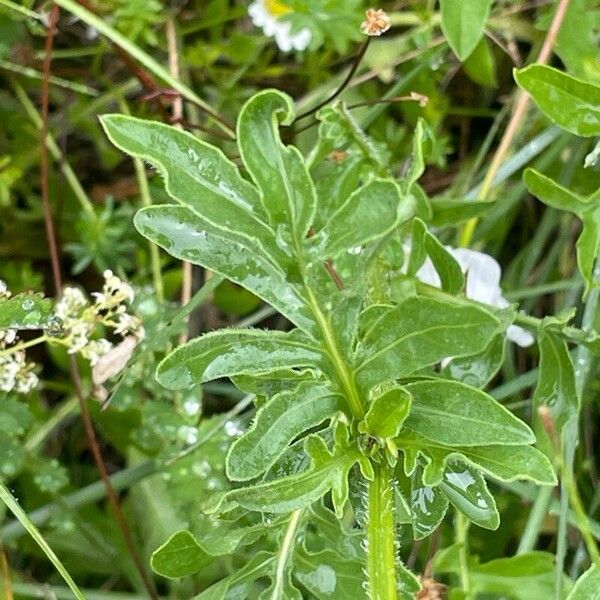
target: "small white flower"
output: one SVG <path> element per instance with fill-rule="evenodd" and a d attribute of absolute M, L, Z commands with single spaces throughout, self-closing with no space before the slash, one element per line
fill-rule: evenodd
<path fill-rule="evenodd" d="M 67 286 L 63 290 L 62 296 L 55 306 L 55 315 L 60 318 L 63 322 L 78 318 L 83 309 L 87 307 L 89 303 L 88 300 L 82 291 L 76 287 Z"/>
<path fill-rule="evenodd" d="M 0 329 L 0 344 L 4 345 L 8 345 L 12 344 L 15 340 L 17 335 L 17 329 Z"/>
<path fill-rule="evenodd" d="M 500 287 L 501 273 L 501 268 L 498 262 L 490 255 L 470 249 L 460 248 L 454 248 L 446 246 L 446 250 L 454 257 L 466 275 L 466 294 L 467 298 L 486 304 L 500 308 L 505 308 L 510 304 L 503 295 Z M 430 259 L 428 258 L 416 274 L 417 278 L 424 283 L 436 287 L 441 288 L 441 280 Z M 522 347 L 527 347 L 534 343 L 534 338 L 531 333 L 518 326 L 512 325 L 507 328 L 507 338 Z"/>
<path fill-rule="evenodd" d="M 26 362 L 26 356 L 23 351 L 19 351 L 12 354 L 0 356 L 0 391 L 8 392 L 15 391 L 22 394 L 29 393 L 38 383 L 38 378 L 33 372 L 34 364 Z"/>
<path fill-rule="evenodd" d="M 39 380 L 36 374 L 31 371 L 28 371 L 24 373 L 16 380 L 15 391 L 22 394 L 26 394 L 32 391 L 38 384 Z"/>
<path fill-rule="evenodd" d="M 105 281 L 102 292 L 98 292 L 91 294 L 96 298 L 95 303 L 98 310 L 106 310 L 116 308 L 123 303 L 129 303 L 133 301 L 134 297 L 134 292 L 132 287 L 118 277 L 110 270 L 105 270 L 103 274 Z"/>
<path fill-rule="evenodd" d="M 277 45 L 283 52 L 288 52 L 292 50 L 302 51 L 306 49 L 312 40 L 312 34 L 309 28 L 303 28 L 295 33 L 292 33 L 292 24 L 279 18 L 285 14 L 291 12 L 290 8 L 282 3 L 278 0 L 256 0 L 249 5 L 248 12 L 255 26 L 262 28 L 265 35 L 269 37 L 274 37 Z"/>
<path fill-rule="evenodd" d="M 98 340 L 92 340 L 81 349 L 81 354 L 89 360 L 91 366 L 96 365 L 101 357 L 110 351 L 113 345 L 106 339 L 100 339 Z"/>
<path fill-rule="evenodd" d="M 9 298 L 11 294 L 9 290 L 8 289 L 7 285 L 4 280 L 0 280 L 0 298 Z"/>
<path fill-rule="evenodd" d="M 138 317 L 125 313 L 120 313 L 117 322 L 114 332 L 117 334 L 125 336 L 130 333 L 132 334 L 140 339 L 144 337 L 144 330 Z"/>
<path fill-rule="evenodd" d="M 72 354 L 79 352 L 88 344 L 90 336 L 93 334 L 94 328 L 94 324 L 82 320 L 70 323 L 69 331 L 66 338 L 69 348 L 67 353 Z"/>

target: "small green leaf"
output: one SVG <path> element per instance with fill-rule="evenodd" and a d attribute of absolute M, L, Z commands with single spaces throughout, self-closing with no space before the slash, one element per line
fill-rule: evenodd
<path fill-rule="evenodd" d="M 532 169 L 527 169 L 523 175 L 524 182 L 529 191 L 547 205 L 557 209 L 569 211 L 581 219 L 583 223 L 583 230 L 576 244 L 578 267 L 586 283 L 585 287 L 584 296 L 597 284 L 593 276 L 595 258 L 600 252 L 600 208 L 596 194 L 586 197 L 582 197 L 570 191 L 551 179 Z"/>
<path fill-rule="evenodd" d="M 468 220 L 473 217 L 479 217 L 489 210 L 496 203 L 488 201 L 471 201 L 466 199 L 446 198 L 433 198 L 430 203 L 433 211 L 432 217 L 426 221 L 434 227 L 446 227 L 460 224 Z"/>
<path fill-rule="evenodd" d="M 464 70 L 471 80 L 484 87 L 494 88 L 498 86 L 496 67 L 496 60 L 491 45 L 486 38 L 482 38 L 463 65 Z"/>
<path fill-rule="evenodd" d="M 333 105 L 329 105 L 319 110 L 317 117 L 320 121 L 319 134 L 322 139 L 327 141 L 336 148 L 346 148 L 351 152 L 355 152 L 360 155 L 361 161 L 365 161 L 376 174 L 384 175 L 389 158 L 388 153 L 383 150 L 383 145 L 373 141 L 360 126 L 343 102 L 335 102 Z M 361 171 L 355 163 L 354 171 Z"/>
<path fill-rule="evenodd" d="M 319 363 L 322 359 L 321 351 L 298 329 L 286 334 L 280 331 L 252 330 L 236 330 L 230 329 L 207 333 L 192 340 L 172 352 L 158 365 L 156 376 L 160 384 L 170 389 L 181 389 L 226 376 L 268 373 L 284 368 L 311 366 Z"/>
<path fill-rule="evenodd" d="M 456 55 L 461 61 L 465 61 L 474 50 L 484 33 L 484 29 L 488 18 L 493 0 L 440 0 L 441 14 L 441 26 L 450 46 Z"/>
<path fill-rule="evenodd" d="M 406 427 L 437 443 L 449 446 L 466 446 L 499 445 L 517 446 L 534 443 L 535 439 L 531 429 L 485 392 L 458 382 L 438 380 L 411 383 L 405 386 L 414 399 L 410 414 L 405 422 Z"/>
<path fill-rule="evenodd" d="M 297 148 L 283 145 L 279 136 L 278 125 L 290 125 L 295 116 L 293 102 L 290 97 L 276 90 L 266 90 L 256 94 L 246 102 L 239 115 L 237 133 L 239 149 L 245 166 L 260 190 L 261 199 L 273 227 L 284 224 L 289 226 L 296 245 L 303 241 L 313 220 L 316 207 L 316 192 L 301 155 Z"/>
<path fill-rule="evenodd" d="M 32 293 L 24 293 L 13 296 L 8 299 L 0 299 L 0 329 L 12 328 L 15 329 L 40 329 L 47 325 L 52 316 L 53 304 L 50 299 L 44 298 L 42 294 Z"/>
<path fill-rule="evenodd" d="M 259 410 L 252 426 L 247 433 L 233 443 L 227 457 L 227 476 L 234 480 L 241 481 L 252 479 L 267 471 L 283 453 L 293 439 L 309 429 L 318 425 L 345 407 L 344 397 L 332 391 L 328 386 L 307 382 L 292 390 L 283 392 L 274 396 Z"/>
<path fill-rule="evenodd" d="M 24 435 L 33 422 L 33 416 L 28 405 L 12 395 L 6 395 L 0 392 L 0 432 L 12 437 L 20 437 Z"/>
<path fill-rule="evenodd" d="M 381 238 L 414 214 L 414 200 L 410 197 L 402 197 L 399 187 L 392 180 L 374 179 L 353 193 L 332 215 L 324 227 L 314 238 L 314 243 L 326 258 L 334 258 L 342 253 Z"/>
<path fill-rule="evenodd" d="M 484 595 L 507 597 L 513 600 L 529 600 L 554 597 L 555 575 L 554 555 L 544 552 L 532 552 L 508 558 L 496 559 L 486 563 L 480 564 L 477 558 L 471 558 L 469 562 L 469 574 L 471 585 L 471 591 L 474 596 L 479 594 Z M 439 552 L 434 561 L 434 573 L 461 573 L 461 566 L 458 543 Z M 565 575 L 563 582 L 567 579 Z"/>
<path fill-rule="evenodd" d="M 363 597 L 363 565 L 360 561 L 343 556 L 331 549 L 325 549 L 315 553 L 309 552 L 302 546 L 298 546 L 294 554 L 294 577 L 313 595 L 319 600 L 344 600 Z"/>
<path fill-rule="evenodd" d="M 159 575 L 173 579 L 188 576 L 198 572 L 214 559 L 204 551 L 191 532 L 184 530 L 173 534 L 166 542 L 153 552 L 151 559 L 151 567 Z"/>
<path fill-rule="evenodd" d="M 310 435 L 305 442 L 305 450 L 312 458 L 312 467 L 308 470 L 295 475 L 251 486 L 234 489 L 214 499 L 208 508 L 209 512 L 217 512 L 223 505 L 228 506 L 231 502 L 250 510 L 277 513 L 288 513 L 307 506 L 322 497 L 331 489 L 337 513 L 340 519 L 348 493 L 347 477 L 350 470 L 357 462 L 365 460 L 357 448 L 336 444 L 334 452 L 330 453 L 324 441 L 318 435 Z"/>
<path fill-rule="evenodd" d="M 374 437 L 384 439 L 394 437 L 398 435 L 406 418 L 410 412 L 411 402 L 411 396 L 403 387 L 394 387 L 386 391 L 374 399 L 370 405 L 368 411 L 363 420 L 358 426 L 359 431 Z"/>
<path fill-rule="evenodd" d="M 484 351 L 499 328 L 499 321 L 485 309 L 472 305 L 451 303 L 425 297 L 409 297 L 396 307 L 387 311 L 369 327 L 357 351 L 357 378 L 359 383 L 368 389 L 378 384 L 408 376 L 425 367 L 436 363 L 449 356 L 464 356 Z"/>
<path fill-rule="evenodd" d="M 135 215 L 134 223 L 139 232 L 177 258 L 200 265 L 224 276 L 252 292 L 275 307 L 303 330 L 312 332 L 314 324 L 306 309 L 306 303 L 301 293 L 291 281 L 289 274 L 284 272 L 267 257 L 254 252 L 230 237 L 223 231 L 213 228 L 192 211 L 182 206 L 152 206 L 141 210 Z"/>
<path fill-rule="evenodd" d="M 414 276 L 422 266 L 428 256 L 440 279 L 442 289 L 453 295 L 460 293 L 464 288 L 465 280 L 461 267 L 454 257 L 446 249 L 437 238 L 428 231 L 426 225 L 418 218 L 414 218 L 412 226 L 412 244 L 407 273 Z"/>
<path fill-rule="evenodd" d="M 439 487 L 451 503 L 467 517 L 472 522 L 484 528 L 494 530 L 498 528 L 500 520 L 494 499 L 490 493 L 482 476 L 478 471 L 457 460 L 450 460 L 447 464 L 442 481 Z"/>
<path fill-rule="evenodd" d="M 413 135 L 412 151 L 408 170 L 402 181 L 402 188 L 407 194 L 411 192 L 419 179 L 425 170 L 424 146 L 430 133 L 425 121 L 419 117 Z"/>
<path fill-rule="evenodd" d="M 547 205 L 560 210 L 565 210 L 577 215 L 581 215 L 589 206 L 583 198 L 546 176 L 532 168 L 529 168 L 524 171 L 523 180 L 530 193 L 538 198 Z"/>
<path fill-rule="evenodd" d="M 541 65 L 530 65 L 522 69 L 514 71 L 514 77 L 518 84 L 531 95 L 539 108 L 550 120 L 562 128 L 577 135 L 587 137 L 600 135 L 600 87 L 575 78 L 552 67 Z"/>
<path fill-rule="evenodd" d="M 430 535 L 439 525 L 447 512 L 448 506 L 448 497 L 444 495 L 439 487 L 431 487 L 423 484 L 423 470 L 420 465 L 411 475 L 410 509 L 412 517 L 412 523 L 414 539 L 421 539 Z"/>
<path fill-rule="evenodd" d="M 232 574 L 214 584 L 192 599 L 193 600 L 232 600 L 232 598 L 245 598 L 249 597 L 250 586 L 257 580 L 266 577 L 270 577 L 273 566 L 276 561 L 276 556 L 270 552 L 260 551 L 254 555 Z M 230 594 L 231 591 L 235 595 Z"/>
<path fill-rule="evenodd" d="M 535 407 L 546 406 L 550 410 L 554 424 L 563 440 L 569 437 L 577 439 L 578 416 L 581 400 L 577 390 L 574 368 L 567 345 L 560 335 L 543 326 L 539 329 L 538 344 L 540 352 L 540 372 L 537 385 L 534 392 L 533 401 Z M 538 427 L 540 440 L 547 455 L 553 457 L 554 449 L 543 426 Z"/>
<path fill-rule="evenodd" d="M 592 566 L 579 578 L 567 598 L 567 600 L 600 600 L 600 569 L 596 566 Z"/>

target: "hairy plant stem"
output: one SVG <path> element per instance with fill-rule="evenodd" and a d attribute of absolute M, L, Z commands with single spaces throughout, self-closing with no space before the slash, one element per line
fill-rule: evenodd
<path fill-rule="evenodd" d="M 380 464 L 374 464 L 374 479 L 368 485 L 367 557 L 366 563 L 370 600 L 397 600 L 395 524 L 394 509 L 394 495 L 392 471 L 384 457 Z"/>

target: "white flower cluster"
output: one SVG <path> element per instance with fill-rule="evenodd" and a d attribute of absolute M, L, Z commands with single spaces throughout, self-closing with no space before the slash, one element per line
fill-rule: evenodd
<path fill-rule="evenodd" d="M 32 363 L 26 363 L 25 351 L 19 351 L 6 355 L 0 355 L 0 390 L 4 392 L 16 391 L 17 393 L 26 394 L 33 390 L 37 386 L 39 381 L 37 376 L 33 371 L 35 365 Z M 4 349 L 3 345 L 0 342 L 0 349 Z"/>
<path fill-rule="evenodd" d="M 62 329 L 61 342 L 68 347 L 69 354 L 80 353 L 93 365 L 113 347 L 107 339 L 91 339 L 98 324 L 102 324 L 122 336 L 132 335 L 139 339 L 144 338 L 144 330 L 140 320 L 127 312 L 127 307 L 134 299 L 133 288 L 110 271 L 106 270 L 103 275 L 105 280 L 102 291 L 93 293 L 95 300 L 92 304 L 78 287 L 66 287 L 55 309 L 55 314 L 61 321 Z"/>
<path fill-rule="evenodd" d="M 9 352 L 5 354 L 5 350 L 17 341 L 17 331 L 14 329 L 0 329 L 0 391 L 7 392 L 15 391 L 24 394 L 28 393 L 38 385 L 38 377 L 33 371 L 35 365 L 32 363 L 27 363 L 24 351 Z M 0 299 L 8 299 L 11 295 L 5 282 L 0 279 Z"/>
<path fill-rule="evenodd" d="M 95 293 L 93 302 L 78 288 L 70 286 L 64 288 L 63 293 L 55 307 L 53 320 L 57 323 L 51 333 L 48 328 L 45 335 L 33 341 L 19 342 L 16 329 L 0 329 L 0 391 L 8 392 L 27 393 L 37 386 L 39 380 L 34 372 L 35 364 L 26 362 L 25 347 L 45 341 L 49 341 L 65 347 L 69 354 L 80 354 L 94 365 L 113 348 L 112 342 L 104 338 L 93 339 L 98 327 L 103 327 L 124 338 L 139 340 L 144 337 L 144 329 L 139 318 L 127 312 L 128 307 L 134 298 L 134 292 L 131 286 L 115 275 L 110 270 L 106 270 L 103 275 L 105 281 L 101 292 Z M 11 294 L 5 282 L 0 279 L 0 299 L 10 298 Z"/>

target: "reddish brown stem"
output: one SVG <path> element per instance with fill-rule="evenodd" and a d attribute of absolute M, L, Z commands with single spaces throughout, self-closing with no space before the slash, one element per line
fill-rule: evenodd
<path fill-rule="evenodd" d="M 50 72 L 53 44 L 60 12 L 58 5 L 53 5 L 46 36 L 41 99 L 41 115 L 42 119 L 40 153 L 40 170 L 42 198 L 44 213 L 44 219 L 48 241 L 54 284 L 56 295 L 60 296 L 62 289 L 62 277 L 60 265 L 59 251 L 49 195 L 49 188 L 48 151 L 46 141 L 48 133 L 49 96 L 50 82 Z M 78 367 L 75 358 L 71 354 L 70 359 L 70 371 L 76 395 L 79 401 L 80 409 L 88 443 L 103 482 L 117 522 L 131 557 L 150 596 L 154 600 L 158 599 L 153 583 L 148 576 L 134 543 L 131 533 L 120 506 L 119 501 L 110 479 L 93 426 L 84 394 Z"/>
<path fill-rule="evenodd" d="M 49 94 L 49 83 L 52 49 L 60 12 L 58 5 L 53 5 L 49 20 L 45 44 L 45 52 L 43 66 L 43 83 L 41 97 L 41 116 L 42 120 L 40 150 L 40 167 L 41 189 L 45 226 L 50 254 L 50 258 L 56 295 L 59 295 L 62 288 L 62 282 L 59 253 L 49 194 L 49 166 L 47 145 L 48 129 Z"/>

